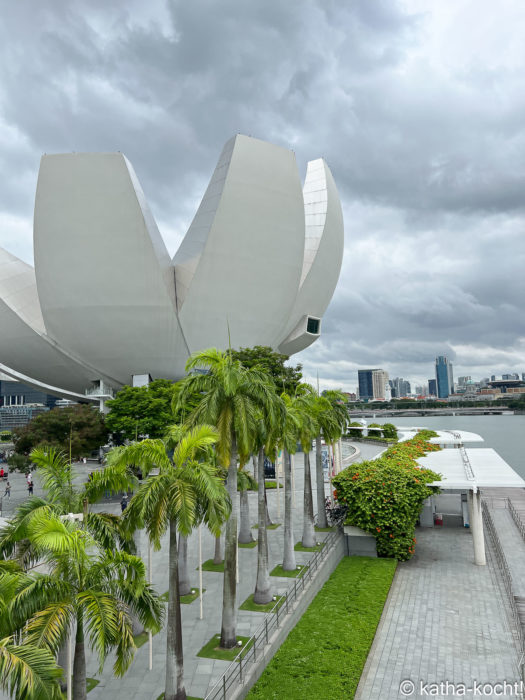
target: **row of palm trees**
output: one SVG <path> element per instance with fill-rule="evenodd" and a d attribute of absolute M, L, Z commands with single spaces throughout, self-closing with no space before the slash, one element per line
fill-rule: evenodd
<path fill-rule="evenodd" d="M 52 450 L 36 450 L 31 457 L 39 468 L 49 500 L 31 498 L 0 534 L 0 552 L 6 560 L 16 554 L 17 572 L 0 572 L 0 604 L 18 613 L 4 635 L 5 649 L 19 640 L 37 653 L 57 654 L 74 627 L 76 632 L 73 672 L 73 699 L 86 700 L 84 636 L 98 652 L 101 664 L 111 649 L 116 651 L 115 673 L 122 674 L 130 664 L 134 650 L 132 632 L 134 617 L 147 631 L 156 632 L 163 623 L 163 607 L 147 580 L 143 562 L 133 554 L 133 532 L 144 527 L 152 545 L 159 550 L 162 535 L 169 534 L 169 591 L 167 621 L 165 700 L 185 699 L 180 595 L 187 590 L 187 536 L 202 523 L 217 537 L 224 533 L 224 580 L 220 646 L 228 650 L 236 645 L 236 583 L 238 538 L 244 539 L 249 522 L 247 491 L 254 484 L 245 468 L 251 456 L 256 454 L 258 485 L 258 555 L 254 603 L 266 604 L 274 597 L 269 572 L 267 525 L 268 518 L 264 480 L 264 457 L 283 453 L 285 493 L 283 570 L 296 569 L 292 516 L 291 458 L 300 443 L 305 459 L 303 546 L 315 546 L 314 517 L 309 455 L 312 441 L 316 439 L 316 470 L 318 525 L 326 527 L 324 481 L 321 457 L 321 435 L 327 443 L 334 443 L 346 428 L 347 416 L 341 393 L 332 391 L 321 398 L 309 385 L 300 385 L 294 397 L 279 394 L 272 377 L 258 367 L 246 368 L 228 352 L 212 349 L 193 355 L 187 363 L 188 374 L 175 388 L 173 410 L 176 422 L 161 440 L 148 439 L 112 450 L 106 467 L 79 490 L 73 489 L 71 467 L 62 455 Z M 145 477 L 122 517 L 90 512 L 89 508 L 107 489 L 124 489 L 136 484 L 131 467 L 140 467 Z M 23 683 L 24 675 L 9 674 L 14 663 L 3 661 L 0 641 L 0 683 L 11 681 L 19 697 L 54 697 L 52 690 L 48 695 L 33 695 Z M 46 563 L 46 574 L 28 574 L 27 567 L 38 561 Z M 65 513 L 84 513 L 81 526 L 64 519 Z M 6 577 L 19 577 L 15 594 L 2 588 L 12 580 Z M 49 677 L 46 687 L 56 688 L 56 678 Z M 243 524 L 239 530 L 239 489 Z M 40 595 L 23 593 L 29 585 Z M 61 584 L 52 587 L 50 581 L 59 579 Z"/>

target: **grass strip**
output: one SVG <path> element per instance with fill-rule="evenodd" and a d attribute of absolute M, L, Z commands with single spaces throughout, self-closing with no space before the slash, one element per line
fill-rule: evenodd
<path fill-rule="evenodd" d="M 315 526 L 315 528 L 314 528 L 316 532 L 331 532 L 335 530 L 335 527 L 329 527 L 323 528 Z"/>
<path fill-rule="evenodd" d="M 289 571 L 283 569 L 282 565 L 278 565 L 270 572 L 270 576 L 284 577 L 291 578 L 301 578 L 306 572 L 307 566 L 303 566 Z"/>
<path fill-rule="evenodd" d="M 397 564 L 395 560 L 364 557 L 345 557 L 310 605 L 248 695 L 247 700 L 269 700 L 313 698 L 353 698 L 378 624 Z"/>
<path fill-rule="evenodd" d="M 196 588 L 192 588 L 192 592 L 186 595 L 180 597 L 180 600 L 181 604 L 190 604 L 198 598 L 200 594 L 200 589 Z M 207 590 L 206 589 L 202 589 L 203 593 Z"/>
<path fill-rule="evenodd" d="M 253 540 L 252 542 L 246 543 L 238 543 L 238 548 L 241 548 L 252 549 L 256 547 L 258 543 L 257 540 Z"/>
<path fill-rule="evenodd" d="M 324 547 L 325 543 L 323 542 L 319 543 L 319 544 L 312 547 L 304 547 L 301 542 L 302 541 L 300 541 L 295 544 L 294 549 L 295 551 L 304 552 L 314 552 L 319 551 Z"/>
<path fill-rule="evenodd" d="M 218 634 L 213 636 L 210 640 L 197 654 L 198 657 L 205 658 L 211 658 L 229 661 L 233 661 L 240 652 L 242 659 L 253 645 L 253 638 L 239 635 L 236 636 L 237 642 L 242 642 L 242 644 L 236 646 L 231 649 L 223 649 L 219 646 L 220 642 L 220 634 Z"/>
<path fill-rule="evenodd" d="M 270 530 L 274 530 L 281 526 L 281 524 L 279 523 L 274 523 L 270 525 L 267 525 L 267 529 Z M 258 523 L 257 523 L 252 526 L 252 529 L 258 529 Z"/>
<path fill-rule="evenodd" d="M 277 487 L 277 482 L 274 480 L 266 480 L 265 482 L 265 486 L 267 490 L 272 489 L 276 489 Z M 279 488 L 283 488 L 283 484 L 279 481 Z"/>
<path fill-rule="evenodd" d="M 279 608 L 283 605 L 285 598 L 284 596 L 276 596 L 276 600 L 273 600 L 266 604 L 258 604 L 254 603 L 253 598 L 253 593 L 239 606 L 239 610 L 243 610 L 266 613 Z"/>
<path fill-rule="evenodd" d="M 202 571 L 220 572 L 224 572 L 224 561 L 219 564 L 214 564 L 212 558 L 202 563 Z M 196 570 L 200 569 L 198 566 Z"/>

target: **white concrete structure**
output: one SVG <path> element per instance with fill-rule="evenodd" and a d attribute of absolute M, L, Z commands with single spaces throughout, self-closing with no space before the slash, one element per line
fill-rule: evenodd
<path fill-rule="evenodd" d="M 439 502 L 446 503 L 452 493 L 457 495 L 461 507 L 461 494 L 466 494 L 468 506 L 468 520 L 473 537 L 474 560 L 477 565 L 486 564 L 480 489 L 495 487 L 525 488 L 525 481 L 502 458 L 496 451 L 490 448 L 477 448 L 467 449 L 461 447 L 457 449 L 446 449 L 436 452 L 430 452 L 418 460 L 419 465 L 441 474 L 442 480 L 434 483 L 446 494 L 431 497 L 430 502 L 427 506 L 431 509 L 430 513 L 441 512 Z"/>
<path fill-rule="evenodd" d="M 293 152 L 240 134 L 226 143 L 197 213 L 173 260 L 171 260 L 130 162 L 120 153 L 47 155 L 42 157 L 35 203 L 34 232 L 35 270 L 0 248 L 0 371 L 68 398 L 100 386 L 118 388 L 139 376 L 181 378 L 188 355 L 211 346 L 228 348 L 230 334 L 232 347 L 267 345 L 289 355 L 307 347 L 320 336 L 322 317 L 337 284 L 343 253 L 343 221 L 338 195 L 330 170 L 322 159 L 309 163 L 303 192 Z"/>

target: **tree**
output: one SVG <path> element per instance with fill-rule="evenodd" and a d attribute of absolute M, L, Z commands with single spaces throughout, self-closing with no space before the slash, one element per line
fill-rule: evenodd
<path fill-rule="evenodd" d="M 321 528 L 326 528 L 327 524 L 325 503 L 324 474 L 322 460 L 322 438 L 324 437 L 326 444 L 331 443 L 332 436 L 336 435 L 338 431 L 338 425 L 331 409 L 332 408 L 329 400 L 323 396 L 317 396 L 312 402 L 312 411 L 318 427 L 318 432 L 316 438 L 316 480 L 317 510 L 318 526 Z"/>
<path fill-rule="evenodd" d="M 20 614 L 13 602 L 26 581 L 30 579 L 14 562 L 4 560 L 0 562 L 0 687 L 12 696 L 29 700 L 57 700 L 61 698 L 59 682 L 61 671 L 57 666 L 54 655 L 48 650 L 25 643 L 20 644 L 18 629 L 27 621 Z"/>
<path fill-rule="evenodd" d="M 124 518 L 132 528 L 144 526 L 156 550 L 160 549 L 160 537 L 169 530 L 169 590 L 166 657 L 165 700 L 184 700 L 186 696 L 183 678 L 183 647 L 180 603 L 177 534 L 188 536 L 197 524 L 204 522 L 216 535 L 230 510 L 230 501 L 219 474 L 210 459 L 205 459 L 208 450 L 217 440 L 217 434 L 210 426 L 198 425 L 188 432 L 179 426 L 172 426 L 164 440 L 149 439 L 117 449 L 113 467 L 130 463 L 138 465 L 149 478 L 143 482 L 127 507 Z M 152 475 L 152 469 L 159 472 Z"/>
<path fill-rule="evenodd" d="M 31 522 L 36 515 L 51 514 L 58 517 L 71 513 L 83 513 L 84 525 L 100 546 L 110 549 L 121 547 L 127 549 L 132 546 L 128 534 L 123 530 L 119 517 L 108 513 L 89 513 L 89 505 L 96 502 L 106 489 L 122 490 L 137 482 L 127 468 L 94 473 L 91 480 L 78 487 L 75 486 L 76 471 L 62 452 L 53 447 L 35 448 L 31 453 L 30 458 L 37 468 L 46 498 L 33 497 L 22 503 L 9 521 L 0 531 L 0 556 L 9 557 L 16 553 L 22 566 L 29 566 L 37 557 L 31 546 L 29 535 Z"/>
<path fill-rule="evenodd" d="M 246 544 L 254 541 L 252 537 L 249 510 L 248 490 L 253 490 L 257 487 L 257 483 L 249 473 L 241 466 L 237 471 L 238 477 L 238 485 L 240 504 L 240 523 L 238 541 L 241 544 Z"/>
<path fill-rule="evenodd" d="M 106 427 L 119 444 L 124 440 L 136 440 L 141 436 L 146 436 L 150 438 L 161 438 L 169 425 L 173 424 L 174 420 L 171 406 L 175 385 L 168 380 L 158 379 L 151 382 L 148 386 L 138 387 L 124 386 L 117 394 L 115 398 L 106 402 L 109 412 L 106 417 Z"/>
<path fill-rule="evenodd" d="M 190 374 L 184 379 L 179 399 L 179 404 L 185 404 L 190 397 L 198 397 L 198 402 L 187 418 L 190 424 L 206 423 L 216 426 L 219 435 L 216 448 L 219 461 L 228 471 L 226 485 L 232 504 L 232 510 L 225 529 L 225 563 L 223 597 L 223 608 L 220 647 L 231 648 L 236 645 L 236 578 L 238 513 L 237 504 L 237 462 L 238 454 L 248 455 L 252 452 L 258 412 L 264 409 L 265 415 L 271 415 L 277 402 L 274 383 L 267 373 L 255 368 L 247 369 L 229 353 L 212 348 L 191 356 L 186 365 L 186 372 L 202 369 L 206 372 Z"/>
<path fill-rule="evenodd" d="M 16 453 L 27 454 L 34 448 L 43 445 L 52 446 L 76 458 L 90 453 L 105 443 L 107 439 L 107 431 L 104 421 L 104 416 L 94 407 L 83 404 L 62 408 L 55 408 L 50 411 L 40 414 L 34 418 L 25 426 L 14 430 L 13 437 Z"/>
<path fill-rule="evenodd" d="M 313 439 L 319 434 L 319 425 L 315 418 L 315 402 L 316 396 L 312 387 L 305 384 L 300 386 L 302 387 L 302 395 L 298 398 L 299 418 L 299 438 L 304 456 L 304 478 L 303 501 L 303 524 L 302 545 L 305 547 L 313 547 L 316 543 L 314 524 L 313 499 L 312 494 L 310 459 L 310 452 Z"/>
<path fill-rule="evenodd" d="M 283 556 L 282 568 L 286 571 L 294 570 L 296 566 L 294 543 L 292 515 L 292 491 L 291 468 L 291 455 L 296 452 L 302 416 L 301 407 L 297 398 L 291 398 L 286 393 L 281 396 L 284 403 L 285 411 L 282 422 L 278 427 L 279 433 L 278 445 L 283 453 L 285 483 L 284 506 L 285 504 L 284 527 Z"/>
<path fill-rule="evenodd" d="M 142 560 L 125 552 L 105 549 L 83 528 L 79 528 L 77 523 L 59 518 L 49 513 L 41 512 L 34 515 L 28 526 L 28 535 L 32 546 L 48 569 L 49 574 L 34 575 L 17 594 L 12 604 L 27 622 L 25 626 L 25 642 L 57 653 L 69 633 L 72 626 L 76 625 L 73 677 L 73 700 L 87 700 L 85 646 L 86 632 L 90 647 L 98 653 L 101 669 L 110 650 L 115 650 L 114 672 L 119 676 L 123 675 L 132 661 L 135 649 L 132 633 L 131 613 L 138 616 L 145 629 L 155 632 L 160 631 L 163 615 L 162 603 L 146 580 L 145 568 Z"/>
<path fill-rule="evenodd" d="M 295 366 L 285 366 L 285 362 L 289 361 L 289 356 L 273 351 L 269 346 L 255 346 L 252 348 L 240 348 L 240 350 L 230 350 L 231 354 L 234 359 L 239 360 L 244 367 L 249 368 L 257 367 L 266 371 L 272 378 L 276 387 L 276 391 L 279 395 L 284 392 L 290 395 L 294 395 L 301 380 L 302 376 L 302 365 L 298 364 Z"/>

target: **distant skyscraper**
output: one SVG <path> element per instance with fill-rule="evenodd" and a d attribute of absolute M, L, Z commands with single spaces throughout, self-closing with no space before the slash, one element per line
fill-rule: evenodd
<path fill-rule="evenodd" d="M 438 356 L 436 359 L 436 372 L 437 394 L 438 398 L 447 398 L 453 391 L 453 374 L 452 365 L 446 356 Z"/>
<path fill-rule="evenodd" d="M 460 376 L 462 377 L 458 377 L 458 386 L 464 386 L 473 379 L 472 378 L 471 376 L 470 376 Z"/>
<path fill-rule="evenodd" d="M 392 389 L 392 396 L 398 398 L 404 397 L 408 396 L 411 392 L 411 385 L 408 381 L 398 377 L 394 379 L 389 382 Z"/>
<path fill-rule="evenodd" d="M 368 369 L 364 370 L 358 370 L 359 394 L 359 398 L 363 400 L 385 399 L 385 389 L 388 382 L 388 373 L 381 369 Z"/>
<path fill-rule="evenodd" d="M 519 380 L 519 374 L 517 373 L 509 373 L 507 374 L 503 374 L 502 376 L 502 380 Z"/>
<path fill-rule="evenodd" d="M 429 395 L 432 396 L 437 396 L 437 384 L 436 379 L 429 379 L 428 382 L 428 387 Z"/>

